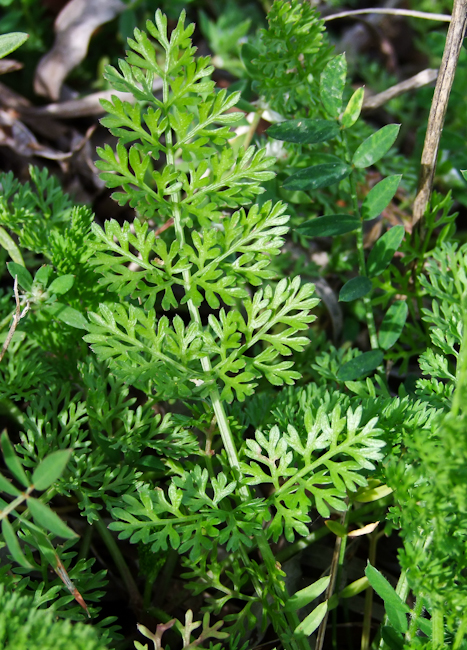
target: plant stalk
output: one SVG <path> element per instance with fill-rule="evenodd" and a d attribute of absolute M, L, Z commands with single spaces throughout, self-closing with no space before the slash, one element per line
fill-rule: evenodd
<path fill-rule="evenodd" d="M 413 206 L 412 227 L 418 227 L 423 240 L 423 217 L 431 195 L 436 166 L 440 140 L 450 94 L 467 23 L 467 0 L 454 0 L 451 20 L 447 34 L 444 52 L 429 115 L 425 140 L 422 154 L 418 190 Z"/>
<path fill-rule="evenodd" d="M 118 545 L 100 516 L 96 513 L 97 518 L 93 524 L 96 528 L 108 550 L 118 570 L 128 592 L 130 597 L 130 601 L 133 607 L 138 611 L 143 610 L 143 600 L 132 574 L 120 550 Z"/>

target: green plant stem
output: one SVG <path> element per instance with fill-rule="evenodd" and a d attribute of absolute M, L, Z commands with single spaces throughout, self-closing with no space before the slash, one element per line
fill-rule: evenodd
<path fill-rule="evenodd" d="M 455 417 L 459 416 L 463 409 L 463 402 L 465 398 L 467 377 L 467 300 L 465 297 L 462 301 L 463 319 L 463 338 L 457 362 L 456 377 L 457 381 L 452 403 L 451 414 Z"/>
<path fill-rule="evenodd" d="M 93 526 L 88 525 L 83 536 L 82 536 L 79 550 L 77 560 L 82 559 L 86 559 L 88 555 L 91 544 L 92 537 L 93 531 Z"/>
<path fill-rule="evenodd" d="M 343 568 L 347 546 L 348 539 L 347 535 L 342 538 L 339 552 L 339 556 L 335 582 L 334 592 L 341 592 L 341 585 Z M 332 613 L 332 642 L 333 648 L 338 649 L 337 640 L 337 608 L 335 608 Z M 344 517 L 344 521 L 348 526 L 348 516 Z M 346 514 L 348 515 L 349 509 Z"/>
<path fill-rule="evenodd" d="M 340 537 L 336 537 L 334 552 L 330 570 L 330 581 L 325 593 L 324 599 L 329 602 L 335 590 L 337 584 L 338 591 L 340 586 L 338 581 L 340 570 L 344 560 L 347 542 L 347 535 Z M 326 632 L 329 609 L 320 624 L 318 629 L 315 650 L 322 650 Z M 349 512 L 348 506 L 347 509 L 341 516 L 340 524 L 347 529 L 348 523 L 347 517 Z"/>
<path fill-rule="evenodd" d="M 257 538 L 258 548 L 263 558 L 264 563 L 271 578 L 277 572 L 276 563 L 276 559 L 273 554 L 265 535 L 264 530 Z M 273 584 L 278 598 L 285 603 L 288 597 L 288 594 L 284 582 L 275 580 Z M 303 638 L 298 638 L 290 642 L 290 648 L 300 650 L 309 650 L 309 644 L 307 640 Z M 295 612 L 286 612 L 285 617 L 290 627 L 291 632 L 298 626 L 300 622 Z M 285 632 L 289 631 L 283 624 L 283 614 L 273 621 L 275 631 L 279 633 L 278 624 L 282 624 L 281 626 Z M 279 606 L 276 611 L 280 612 Z"/>
<path fill-rule="evenodd" d="M 167 554 L 167 558 L 161 572 L 158 577 L 158 581 L 157 594 L 155 598 L 155 601 L 157 605 L 164 602 L 173 574 L 178 563 L 179 555 L 177 551 L 173 549 L 170 549 Z"/>
<path fill-rule="evenodd" d="M 170 621 L 173 617 L 169 615 L 163 610 L 157 607 L 152 606 L 148 610 L 148 614 L 155 618 L 162 623 L 166 623 Z M 184 627 L 180 621 L 177 618 L 174 627 L 179 633 L 183 639 Z"/>
<path fill-rule="evenodd" d="M 211 401 L 225 450 L 232 470 L 237 480 L 241 479 L 240 465 L 236 448 L 227 417 L 216 385 L 210 391 Z M 175 234 L 181 248 L 185 243 L 184 228 L 182 223 L 180 205 L 182 196 L 177 192 L 171 196 Z M 167 165 L 175 166 L 175 155 L 173 143 L 172 128 L 168 125 L 166 132 Z M 201 318 L 198 309 L 190 298 L 187 304 L 191 319 L 201 327 Z M 182 273 L 185 290 L 188 294 L 191 287 L 191 274 L 189 269 L 185 269 Z M 163 80 L 163 96 L 165 105 L 169 103 L 168 69 Z M 201 366 L 205 372 L 212 372 L 211 359 L 207 356 L 201 359 Z M 240 486 L 239 491 L 243 499 L 249 499 L 249 489 L 245 486 Z"/>
<path fill-rule="evenodd" d="M 238 482 L 241 482 L 241 474 L 240 465 L 236 448 L 225 411 L 216 385 L 210 390 L 210 396 L 217 423 L 230 466 Z M 284 584 L 275 579 L 275 559 L 269 546 L 265 533 L 261 532 L 257 537 L 258 547 L 263 557 L 264 562 L 275 588 L 278 597 L 285 602 L 288 596 Z M 171 195 L 175 233 L 181 248 L 185 242 L 184 230 L 180 206 L 181 200 L 180 192 Z M 175 167 L 175 155 L 172 131 L 169 125 L 165 133 L 166 137 L 167 164 Z M 198 309 L 190 298 L 187 303 L 191 319 L 201 327 L 201 318 Z M 305 639 L 291 642 L 291 650 L 309 650 L 309 646 Z M 164 103 L 168 104 L 169 95 L 168 74 L 167 68 L 163 81 L 163 93 Z M 186 293 L 191 289 L 191 274 L 189 269 L 185 269 L 182 273 Z M 287 613 L 286 616 L 293 630 L 300 623 L 295 613 Z M 211 359 L 207 356 L 201 359 L 202 368 L 206 372 L 212 372 Z M 239 486 L 239 494 L 243 501 L 250 499 L 250 493 L 247 486 Z M 253 580 L 254 587 L 259 597 L 262 597 L 263 590 L 258 580 Z M 277 620 L 273 620 L 274 627 L 278 626 L 284 630 L 283 616 L 279 616 Z M 242 558 L 247 567 L 250 563 L 246 550 L 242 548 Z"/>
<path fill-rule="evenodd" d="M 436 650 L 443 647 L 444 643 L 444 614 L 442 608 L 438 607 L 434 607 L 432 613 L 432 641 L 433 649 Z"/>
<path fill-rule="evenodd" d="M 137 610 L 141 610 L 143 606 L 143 599 L 134 580 L 133 576 L 128 566 L 125 561 L 117 543 L 103 521 L 100 516 L 96 514 L 97 518 L 93 524 L 101 537 L 109 552 L 117 568 L 129 594 L 131 603 Z"/>
<path fill-rule="evenodd" d="M 349 179 L 352 203 L 354 214 L 358 216 L 360 220 L 360 226 L 356 232 L 356 240 L 359 268 L 359 273 L 361 276 L 368 277 L 367 275 L 364 248 L 363 233 L 363 220 L 358 202 L 357 189 L 355 177 L 355 173 L 352 169 Z M 363 297 L 363 301 L 371 348 L 374 350 L 379 349 L 378 340 L 371 299 L 368 295 Z M 348 143 L 347 136 L 344 132 L 342 140 L 345 148 L 346 162 L 351 165 L 351 158 Z"/>
<path fill-rule="evenodd" d="M 15 510 L 19 505 L 25 501 L 32 492 L 34 490 L 34 486 L 30 486 L 26 491 L 14 499 L 7 507 L 0 511 L 0 520 L 4 519 L 7 515 Z"/>
<path fill-rule="evenodd" d="M 361 650 L 368 650 L 370 646 L 371 625 L 373 605 L 373 588 L 370 586 L 366 589 L 365 598 L 364 616 L 361 642 Z M 369 535 L 369 554 L 368 559 L 370 564 L 374 566 L 376 562 L 376 553 L 377 543 L 379 539 L 384 533 L 374 531 L 374 532 Z"/>
<path fill-rule="evenodd" d="M 416 600 L 415 606 L 414 606 L 412 614 L 410 618 L 410 623 L 407 631 L 405 637 L 406 644 L 410 644 L 412 640 L 415 636 L 418 628 L 418 620 L 422 612 L 423 608 L 423 599 L 421 595 L 419 595 Z"/>
<path fill-rule="evenodd" d="M 460 650 L 461 645 L 465 635 L 467 632 L 467 616 L 464 616 L 461 621 L 455 636 L 453 646 L 453 650 Z"/>

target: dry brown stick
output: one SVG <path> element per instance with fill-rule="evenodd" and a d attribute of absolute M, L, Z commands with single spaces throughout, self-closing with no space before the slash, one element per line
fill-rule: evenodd
<path fill-rule="evenodd" d="M 29 309 L 29 302 L 27 302 L 26 306 L 21 313 L 20 301 L 19 297 L 18 288 L 18 279 L 15 275 L 14 286 L 14 292 L 16 303 L 16 309 L 13 317 L 13 321 L 3 346 L 0 355 L 0 362 L 1 362 L 7 350 L 15 332 L 18 325 L 20 321 L 26 314 Z"/>
<path fill-rule="evenodd" d="M 388 103 L 392 99 L 406 92 L 414 90 L 424 86 L 436 80 L 438 73 L 438 69 L 425 69 L 419 73 L 391 87 L 380 93 L 370 96 L 365 96 L 362 106 L 363 110 L 373 110 Z"/>
<path fill-rule="evenodd" d="M 364 9 L 350 10 L 332 14 L 323 18 L 324 22 L 328 22 L 337 19 L 351 17 L 366 14 L 379 14 L 411 17 L 448 22 L 452 19 L 449 15 L 432 13 L 398 8 L 368 8 Z"/>
<path fill-rule="evenodd" d="M 424 146 L 422 154 L 418 189 L 413 208 L 412 228 L 418 225 L 422 228 L 422 219 L 431 196 L 433 182 L 435 171 L 440 138 L 444 122 L 449 97 L 453 82 L 458 59 L 465 31 L 467 20 L 467 0 L 454 0 L 452 16 L 446 39 L 445 47 L 429 116 Z"/>

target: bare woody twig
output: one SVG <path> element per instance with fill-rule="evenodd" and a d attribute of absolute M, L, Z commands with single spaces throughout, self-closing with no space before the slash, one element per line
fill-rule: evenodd
<path fill-rule="evenodd" d="M 29 302 L 27 302 L 25 307 L 21 313 L 21 308 L 18 290 L 18 279 L 15 275 L 14 286 L 14 292 L 16 303 L 16 310 L 13 317 L 13 321 L 3 346 L 0 355 L 0 362 L 1 362 L 7 350 L 15 332 L 18 325 L 21 319 L 25 316 L 29 309 Z"/>
<path fill-rule="evenodd" d="M 368 8 L 366 9 L 350 10 L 332 14 L 323 18 L 324 21 L 327 22 L 338 19 L 356 16 L 366 14 L 381 14 L 412 17 L 438 21 L 448 22 L 451 20 L 451 16 L 443 14 L 438 14 L 413 10 L 394 8 Z"/>
<path fill-rule="evenodd" d="M 418 190 L 413 209 L 412 228 L 420 222 L 419 228 L 423 225 L 421 221 L 430 199 L 435 171 L 440 138 L 443 126 L 460 50 L 464 36 L 467 20 L 467 0 L 454 0 L 453 10 L 438 78 L 430 111 L 422 156 Z"/>
<path fill-rule="evenodd" d="M 384 106 L 387 102 L 404 93 L 422 87 L 431 83 L 436 80 L 438 73 L 438 69 L 425 69 L 419 73 L 391 87 L 380 93 L 370 96 L 365 96 L 363 103 L 363 110 L 373 110 L 381 106 Z"/>

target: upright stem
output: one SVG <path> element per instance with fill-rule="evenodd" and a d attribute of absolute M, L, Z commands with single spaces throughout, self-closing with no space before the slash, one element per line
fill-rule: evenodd
<path fill-rule="evenodd" d="M 433 649 L 436 650 L 444 646 L 444 614 L 442 608 L 435 607 L 437 608 L 433 608 L 432 615 L 432 641 Z"/>
<path fill-rule="evenodd" d="M 129 594 L 131 603 L 138 610 L 142 609 L 143 605 L 143 600 L 132 574 L 115 540 L 103 521 L 96 512 L 97 518 L 93 524 L 96 528 L 108 550 L 117 568 Z"/>
<path fill-rule="evenodd" d="M 340 575 L 340 569 L 343 564 L 347 542 L 347 534 L 343 537 L 336 537 L 334 552 L 330 572 L 330 581 L 325 593 L 325 601 L 329 601 L 334 592 L 337 584 L 337 590 L 339 589 Z M 315 650 L 322 650 L 326 632 L 329 611 L 327 611 L 318 629 Z M 349 508 L 341 516 L 341 526 L 342 524 L 346 529 L 348 525 L 348 518 Z"/>
<path fill-rule="evenodd" d="M 361 642 L 361 650 L 368 650 L 370 646 L 371 625 L 373 604 L 373 589 L 370 585 L 365 592 L 365 603 L 363 627 Z M 373 567 L 376 562 L 376 554 L 377 542 L 383 533 L 375 531 L 369 535 L 369 562 Z"/>
<path fill-rule="evenodd" d="M 228 420 L 216 385 L 210 392 L 210 397 L 220 433 L 230 466 L 239 482 L 241 478 L 240 464 L 235 444 Z M 277 598 L 285 602 L 288 596 L 284 582 L 275 580 L 276 570 L 276 562 L 267 540 L 265 532 L 261 531 L 257 536 L 256 540 L 273 585 Z M 180 205 L 181 201 L 180 191 L 171 195 L 174 226 L 176 237 L 181 247 L 185 244 L 185 236 Z M 273 618 L 272 622 L 276 630 L 288 633 L 296 628 L 299 623 L 298 617 L 295 612 L 283 614 L 277 609 L 279 616 Z M 169 124 L 166 130 L 166 148 L 167 164 L 175 167 L 175 151 L 172 130 Z M 199 310 L 190 298 L 187 303 L 191 319 L 201 327 L 201 321 Z M 309 645 L 306 639 L 293 640 L 289 642 L 291 650 L 309 650 Z M 190 270 L 185 268 L 182 275 L 186 292 L 190 291 L 192 280 Z M 164 104 L 168 103 L 169 95 L 168 72 L 166 67 L 166 74 L 163 80 L 163 94 Z M 209 373 L 212 369 L 211 359 L 207 356 L 201 359 L 201 364 L 204 371 Z M 263 594 L 263 589 L 257 577 L 253 576 L 252 581 L 257 595 L 261 598 Z M 240 486 L 239 491 L 240 498 L 245 501 L 251 497 L 247 486 Z M 240 552 L 244 563 L 248 566 L 250 562 L 245 548 L 241 547 Z"/>
<path fill-rule="evenodd" d="M 420 593 L 417 597 L 413 612 L 410 618 L 410 623 L 407 631 L 405 637 L 405 642 L 410 645 L 412 640 L 415 636 L 418 628 L 418 619 L 419 619 L 423 609 L 423 599 Z"/>
<path fill-rule="evenodd" d="M 349 177 L 351 196 L 354 214 L 360 218 L 361 224 L 357 231 L 356 238 L 359 268 L 360 275 L 367 277 L 366 264 L 365 260 L 363 236 L 363 221 L 358 202 L 356 182 L 353 170 Z M 379 349 L 379 347 L 371 299 L 368 295 L 363 297 L 363 301 L 371 348 L 374 349 Z M 351 158 L 349 150 L 347 136 L 343 132 L 343 142 L 345 150 L 347 162 L 350 163 Z"/>
<path fill-rule="evenodd" d="M 241 477 L 240 465 L 235 444 L 227 417 L 216 386 L 210 392 L 211 401 L 218 425 L 220 433 L 230 466 L 234 472 L 238 481 Z M 181 247 L 185 244 L 184 228 L 181 219 L 181 196 L 178 192 L 171 195 L 173 210 L 174 227 L 177 239 Z M 169 124 L 166 131 L 167 164 L 175 166 L 175 157 L 172 130 Z M 191 299 L 187 302 L 191 320 L 201 326 L 201 319 L 198 309 Z M 186 293 L 191 289 L 191 273 L 189 269 L 185 269 L 182 274 Z M 163 78 L 163 95 L 164 103 L 168 104 L 169 94 L 168 74 Z M 207 356 L 201 359 L 201 366 L 205 372 L 210 372 L 212 368 L 210 358 Z M 250 497 L 247 486 L 241 486 L 239 491 L 244 501 Z"/>
<path fill-rule="evenodd" d="M 458 59 L 464 36 L 467 20 L 467 0 L 454 0 L 452 15 L 446 39 L 445 48 L 429 115 L 424 146 L 422 154 L 418 192 L 414 202 L 412 222 L 412 226 L 422 226 L 422 219 L 430 198 L 435 172 L 440 139 Z"/>
<path fill-rule="evenodd" d="M 464 616 L 461 621 L 455 636 L 453 646 L 453 650 L 459 650 L 465 635 L 467 632 L 467 616 Z"/>

